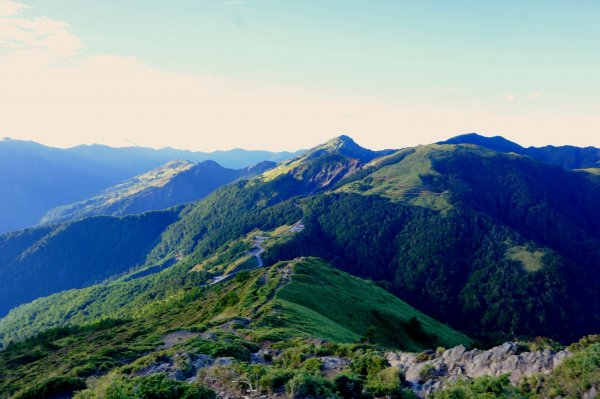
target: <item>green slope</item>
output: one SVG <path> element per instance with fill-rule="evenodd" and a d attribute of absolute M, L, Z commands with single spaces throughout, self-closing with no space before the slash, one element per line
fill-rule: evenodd
<path fill-rule="evenodd" d="M 364 336 L 370 328 L 374 329 L 371 340 L 390 347 L 401 348 L 407 350 L 420 350 L 426 347 L 468 345 L 470 341 L 467 337 L 428 317 L 376 285 L 333 268 L 317 258 L 308 258 L 293 265 L 292 280 L 279 291 L 276 296 L 281 302 L 286 325 L 312 335 L 339 342 L 354 342 Z"/>
<path fill-rule="evenodd" d="M 469 338 L 425 316 L 377 286 L 332 268 L 319 259 L 311 258 L 279 263 L 275 266 L 241 274 L 236 278 L 216 285 L 197 289 L 188 289 L 161 306 L 154 306 L 142 315 L 131 314 L 120 320 L 106 320 L 97 324 L 70 327 L 51 330 L 9 347 L 0 353 L 0 399 L 18 391 L 33 387 L 48 378 L 69 376 L 81 379 L 104 374 L 110 370 L 161 350 L 159 347 L 164 336 L 173 331 L 211 331 L 219 335 L 230 330 L 227 322 L 241 318 L 246 321 L 243 328 L 236 333 L 239 338 L 250 339 L 255 347 L 276 341 L 286 342 L 293 338 L 319 338 L 341 343 L 358 341 L 370 325 L 375 329 L 369 342 L 387 347 L 417 350 L 443 345 L 470 344 Z M 357 305 L 355 295 L 362 294 L 369 297 Z M 340 307 L 345 309 L 344 315 L 336 312 Z"/>

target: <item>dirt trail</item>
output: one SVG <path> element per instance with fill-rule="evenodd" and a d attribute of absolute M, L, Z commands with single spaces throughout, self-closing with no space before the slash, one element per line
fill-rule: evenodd
<path fill-rule="evenodd" d="M 163 344 L 157 349 L 167 349 L 173 347 L 173 346 L 187 341 L 198 336 L 200 333 L 183 330 L 170 333 L 163 337 Z"/>
<path fill-rule="evenodd" d="M 242 271 L 249 271 L 264 267 L 264 262 L 261 256 L 265 251 L 264 246 L 263 248 L 262 244 L 271 237 L 263 236 L 257 233 L 252 239 L 253 247 L 247 254 L 255 258 L 257 262 L 257 266 L 251 269 L 246 269 L 235 271 L 226 275 L 217 276 L 209 283 L 203 286 L 210 286 L 229 279 L 233 277 L 237 274 Z M 287 233 L 299 233 L 304 229 L 304 225 L 301 219 L 285 232 Z"/>

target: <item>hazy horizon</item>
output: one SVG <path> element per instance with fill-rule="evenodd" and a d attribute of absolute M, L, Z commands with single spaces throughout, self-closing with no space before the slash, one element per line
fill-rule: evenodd
<path fill-rule="evenodd" d="M 31 142 L 43 145 L 47 147 L 63 149 L 68 149 L 83 146 L 104 146 L 114 148 L 144 148 L 158 150 L 168 149 L 180 151 L 200 152 L 204 153 L 223 152 L 236 150 L 257 151 L 284 152 L 294 153 L 303 150 L 307 150 L 341 135 L 334 135 L 320 142 L 315 143 L 303 148 L 286 148 L 276 149 L 254 148 L 235 147 L 225 148 L 220 148 L 208 150 L 200 148 L 181 148 L 170 146 L 156 147 L 140 145 L 133 143 L 126 145 L 119 146 L 100 143 L 84 143 L 71 146 L 66 146 L 54 145 L 34 140 L 23 139 L 19 139 L 7 136 L 0 138 L 0 142 L 7 140 Z M 505 136 L 497 135 L 486 135 L 475 132 L 470 132 L 446 136 L 432 142 L 424 142 L 415 145 L 423 145 L 432 144 L 452 138 L 461 135 L 474 133 L 488 138 L 495 137 L 502 137 L 525 147 L 531 147 L 524 145 Z M 412 146 L 384 147 L 370 147 L 363 144 L 353 136 L 349 135 L 359 146 L 374 150 L 397 149 L 407 148 Z M 541 146 L 561 146 L 548 143 Z M 540 146 L 530 146 L 533 147 L 542 147 Z"/>
<path fill-rule="evenodd" d="M 331 1 L 325 5 L 317 1 L 232 0 L 182 1 L 175 3 L 55 0 L 0 0 L 0 74 L 4 77 L 0 94 L 0 135 L 60 147 L 97 143 L 118 147 L 133 145 L 155 148 L 169 147 L 207 151 L 231 148 L 290 150 L 310 147 L 343 133 L 349 135 L 363 146 L 376 149 L 431 143 L 469 131 L 488 136 L 500 135 L 525 146 L 559 145 L 600 146 L 600 78 L 600 52 L 595 44 L 600 40 L 599 3 L 587 1 L 567 4 L 558 0 L 477 4 L 467 1 L 421 3 L 385 0 L 375 3 Z"/>

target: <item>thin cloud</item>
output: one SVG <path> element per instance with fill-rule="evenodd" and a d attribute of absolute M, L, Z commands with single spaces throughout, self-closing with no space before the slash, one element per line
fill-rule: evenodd
<path fill-rule="evenodd" d="M 504 97 L 507 101 L 512 102 L 514 102 L 517 98 L 517 97 L 514 93 L 510 92 L 506 93 L 505 93 Z"/>
<path fill-rule="evenodd" d="M 18 13 L 28 7 L 24 4 L 10 1 L 0 0 L 0 46 L 12 50 L 13 55 L 30 55 L 34 53 L 51 58 L 62 58 L 71 56 L 84 46 L 79 37 L 69 32 L 69 24 L 46 17 L 24 18 L 17 17 Z"/>
<path fill-rule="evenodd" d="M 8 17 L 12 16 L 16 14 L 20 11 L 24 9 L 28 8 L 28 6 L 22 3 L 17 2 L 9 0 L 0 0 L 0 17 Z"/>
<path fill-rule="evenodd" d="M 541 95 L 541 92 L 537 91 L 529 94 L 528 98 L 533 101 L 534 100 L 538 99 Z"/>

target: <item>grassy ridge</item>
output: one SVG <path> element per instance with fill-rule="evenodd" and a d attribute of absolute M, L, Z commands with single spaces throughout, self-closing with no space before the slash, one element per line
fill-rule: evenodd
<path fill-rule="evenodd" d="M 352 342 L 368 335 L 368 329 L 372 330 L 371 340 L 386 346 L 411 350 L 420 350 L 427 347 L 443 346 L 449 347 L 461 344 L 469 345 L 469 338 L 426 316 L 391 294 L 376 285 L 333 268 L 318 258 L 309 258 L 294 265 L 292 281 L 281 289 L 276 295 L 283 305 L 283 312 L 291 325 L 304 332 L 328 339 L 341 342 Z"/>
<path fill-rule="evenodd" d="M 389 347 L 419 350 L 439 345 L 469 344 L 468 338 L 419 313 L 395 297 L 373 284 L 332 268 L 320 259 L 310 258 L 280 263 L 272 267 L 241 273 L 233 279 L 213 286 L 187 290 L 181 295 L 148 309 L 142 314 L 130 313 L 128 319 L 103 321 L 90 325 L 63 327 L 47 331 L 0 351 L 0 390 L 2 399 L 24 389 L 31 389 L 48 378 L 69 377 L 80 382 L 91 376 L 101 375 L 160 350 L 161 341 L 166 334 L 175 331 L 221 331 L 221 326 L 237 318 L 243 318 L 249 322 L 240 333 L 251 338 L 257 345 L 267 341 L 275 342 L 296 337 L 314 337 L 342 343 L 359 341 L 369 326 L 373 325 L 374 329 L 369 341 L 374 344 Z M 413 315 L 421 324 L 421 328 L 413 331 L 408 322 Z M 354 315 L 336 314 L 335 309 L 352 309 Z M 355 295 L 363 295 L 370 299 L 360 304 L 356 304 Z M 384 315 L 387 320 L 378 320 L 376 314 Z"/>

